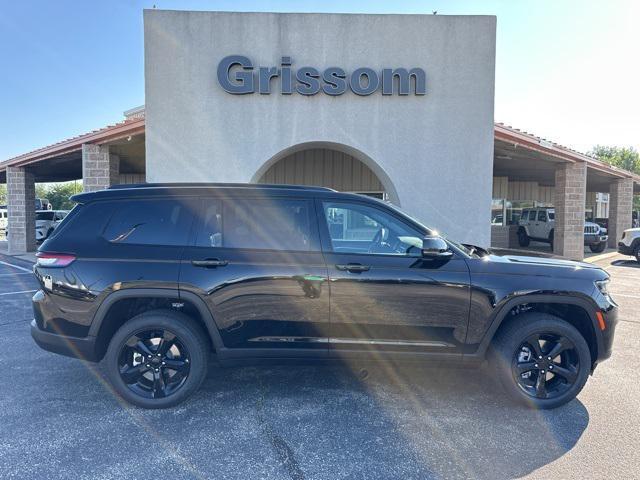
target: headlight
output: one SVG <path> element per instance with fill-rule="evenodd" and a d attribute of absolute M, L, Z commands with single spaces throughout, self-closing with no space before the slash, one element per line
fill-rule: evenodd
<path fill-rule="evenodd" d="M 599 291 L 604 295 L 604 296 L 609 297 L 610 295 L 608 291 L 608 286 L 610 282 L 609 278 L 604 280 L 596 281 L 594 282 Z"/>

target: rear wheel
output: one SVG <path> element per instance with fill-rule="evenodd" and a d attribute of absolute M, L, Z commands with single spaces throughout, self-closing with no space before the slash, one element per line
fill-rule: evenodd
<path fill-rule="evenodd" d="M 640 263 L 640 245 L 639 245 L 635 248 L 634 253 L 634 255 L 638 263 Z"/>
<path fill-rule="evenodd" d="M 128 402 L 144 408 L 165 408 L 173 406 L 183 401 L 197 390 L 206 376 L 209 347 L 206 336 L 200 327 L 190 318 L 177 312 L 158 310 L 143 313 L 126 322 L 115 334 L 111 340 L 104 359 L 107 374 L 116 392 Z"/>
<path fill-rule="evenodd" d="M 550 248 L 553 253 L 554 247 L 554 230 L 552 229 L 549 234 L 548 240 L 549 238 Z"/>
<path fill-rule="evenodd" d="M 596 253 L 600 253 L 604 251 L 606 247 L 606 242 L 599 242 L 601 243 L 593 244 L 589 245 L 591 252 Z"/>
<path fill-rule="evenodd" d="M 530 240 L 525 230 L 521 228 L 521 229 L 518 230 L 517 234 L 518 238 L 518 242 L 521 247 L 525 247 L 529 246 L 530 242 Z"/>
<path fill-rule="evenodd" d="M 574 399 L 585 385 L 591 368 L 591 355 L 586 341 L 574 327 L 557 317 L 548 314 L 536 313 L 526 313 L 520 315 L 500 331 L 494 341 L 492 355 L 494 365 L 504 389 L 511 398 L 532 408 L 541 409 L 556 408 Z"/>

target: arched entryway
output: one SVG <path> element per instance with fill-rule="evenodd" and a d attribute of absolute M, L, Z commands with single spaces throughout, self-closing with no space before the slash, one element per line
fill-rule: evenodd
<path fill-rule="evenodd" d="M 332 188 L 339 191 L 359 193 L 387 200 L 399 205 L 398 195 L 395 188 L 387 175 L 378 164 L 357 149 L 338 144 L 325 142 L 310 142 L 286 149 L 274 156 L 265 163 L 252 178 L 252 183 L 288 184 L 322 186 Z"/>

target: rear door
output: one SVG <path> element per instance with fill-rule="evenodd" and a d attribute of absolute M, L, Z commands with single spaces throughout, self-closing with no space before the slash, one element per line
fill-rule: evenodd
<path fill-rule="evenodd" d="M 326 355 L 328 339 L 329 309 L 329 298 L 327 270 L 321 253 L 314 204 L 311 199 L 273 196 L 213 197 L 202 199 L 193 243 L 185 250 L 182 260 L 180 283 L 181 291 L 192 292 L 204 299 L 214 318 L 228 355 L 243 356 L 283 356 Z"/>

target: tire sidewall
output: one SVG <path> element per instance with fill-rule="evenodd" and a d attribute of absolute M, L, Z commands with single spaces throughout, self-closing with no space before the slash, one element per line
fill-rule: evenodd
<path fill-rule="evenodd" d="M 104 358 L 102 362 L 112 385 L 119 396 L 130 403 L 143 408 L 167 408 L 182 402 L 197 390 L 206 376 L 208 360 L 208 351 L 202 338 L 203 334 L 197 326 L 193 325 L 191 319 L 176 312 L 150 312 L 139 315 L 128 321 L 115 333 L 110 342 Z M 186 381 L 178 391 L 164 398 L 154 399 L 139 396 L 126 385 L 120 376 L 118 364 L 118 358 L 122 347 L 129 338 L 135 333 L 154 328 L 167 330 L 176 335 L 189 351 L 190 359 L 190 370 Z"/>
<path fill-rule="evenodd" d="M 522 323 L 519 327 L 514 329 L 505 340 L 503 347 L 494 353 L 494 362 L 498 371 L 499 378 L 505 390 L 511 398 L 519 403 L 523 403 L 532 408 L 543 409 L 555 408 L 568 402 L 575 398 L 585 385 L 591 369 L 591 353 L 585 340 L 575 327 L 554 316 L 543 314 L 532 314 L 522 314 L 532 321 Z M 570 339 L 574 344 L 579 360 L 579 366 L 578 378 L 572 387 L 566 392 L 558 397 L 550 399 L 540 399 L 532 397 L 524 392 L 518 385 L 511 368 L 514 355 L 524 339 L 535 333 L 542 334 L 548 333 L 562 335 Z"/>

